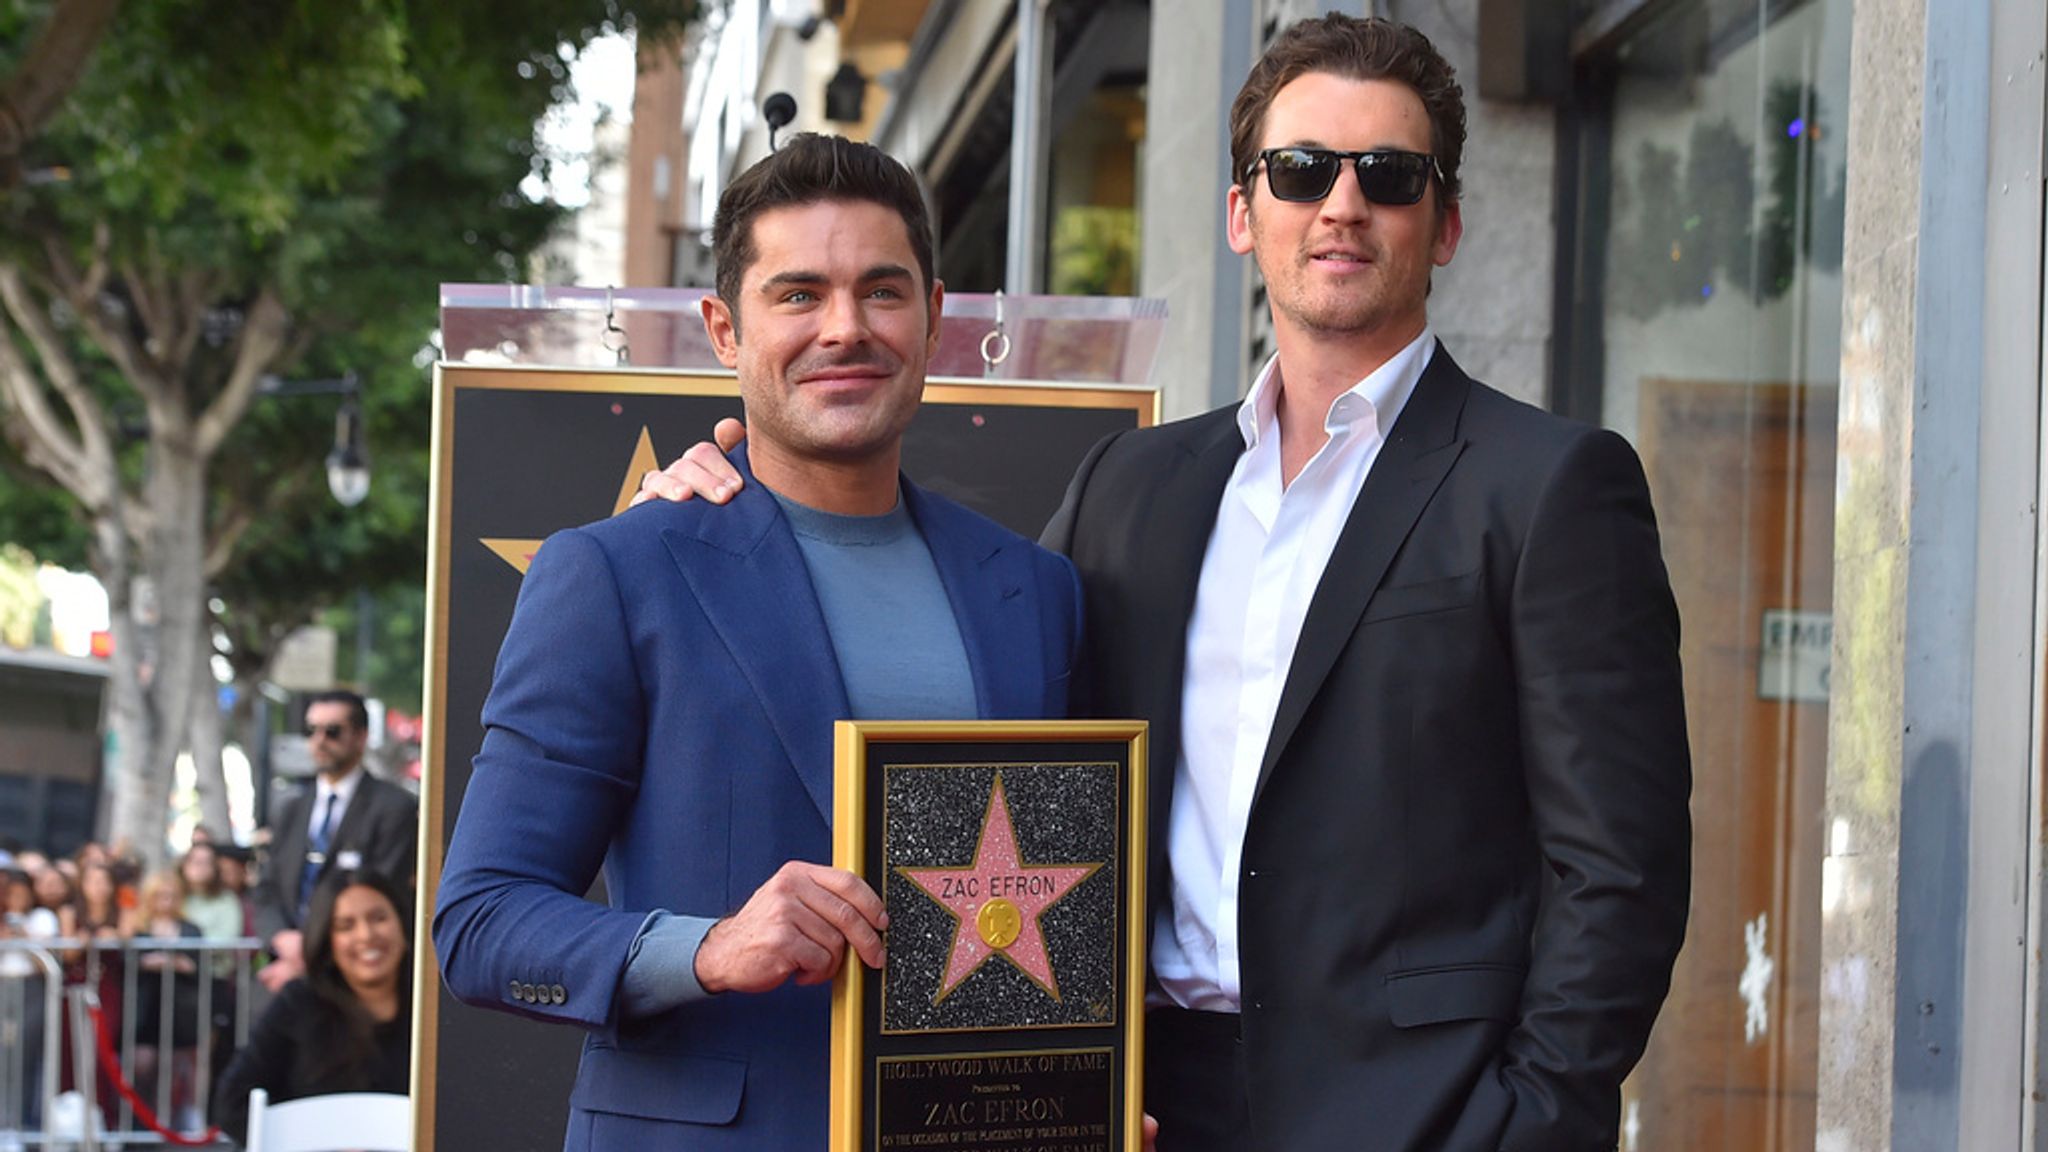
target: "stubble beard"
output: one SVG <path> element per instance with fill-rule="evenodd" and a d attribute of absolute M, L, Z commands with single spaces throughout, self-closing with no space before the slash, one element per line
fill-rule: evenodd
<path fill-rule="evenodd" d="M 850 464 L 873 457 L 899 441 L 917 407 L 914 401 L 906 404 L 896 393 L 901 381 L 890 381 L 887 396 L 846 403 L 815 403 L 802 396 L 802 386 L 795 386 L 780 399 L 768 421 L 749 420 L 750 434 L 762 435 L 791 457 Z"/>
<path fill-rule="evenodd" d="M 1399 298 L 1407 278 L 1386 245 L 1370 237 L 1334 231 L 1304 241 L 1289 255 L 1292 292 L 1286 295 L 1276 293 L 1263 261 L 1258 261 L 1262 276 L 1266 276 L 1269 302 L 1275 313 L 1306 333 L 1317 336 L 1347 336 L 1369 334 L 1401 321 L 1410 308 Z M 1359 249 L 1367 258 L 1367 266 L 1354 275 L 1352 285 L 1329 284 L 1319 293 L 1315 286 L 1314 251 L 1338 242 Z M 1428 292 L 1429 273 L 1424 268 L 1413 311 L 1422 315 Z M 1252 217 L 1256 240 L 1258 218 Z M 1434 229 L 1429 242 L 1434 246 Z"/>

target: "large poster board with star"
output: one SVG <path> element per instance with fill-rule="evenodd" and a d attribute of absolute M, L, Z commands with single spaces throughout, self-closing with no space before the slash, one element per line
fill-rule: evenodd
<path fill-rule="evenodd" d="M 836 732 L 834 864 L 862 875 L 881 896 L 889 919 L 884 967 L 843 966 L 833 992 L 831 1152 L 943 1148 L 959 1152 L 1090 1152 L 1140 1149 L 1146 725 L 1138 721 L 1017 721 L 1013 722 L 840 722 Z"/>
<path fill-rule="evenodd" d="M 676 458 L 723 417 L 741 415 L 736 380 L 728 373 L 665 369 L 569 369 L 443 364 L 436 371 L 425 748 L 422 790 L 420 915 L 416 937 L 414 1097 L 417 1152 L 479 1148 L 551 1152 L 561 1146 L 582 1035 L 575 1029 L 544 1025 L 462 1005 L 444 993 L 427 930 L 445 851 L 482 737 L 479 718 L 498 650 L 528 561 L 549 533 L 614 514 L 626 505 L 644 472 Z M 1081 456 L 1102 436 L 1157 420 L 1157 391 L 1119 387 L 939 379 L 928 384 L 923 406 L 905 438 L 904 470 L 919 483 L 1034 537 L 1055 509 Z"/>

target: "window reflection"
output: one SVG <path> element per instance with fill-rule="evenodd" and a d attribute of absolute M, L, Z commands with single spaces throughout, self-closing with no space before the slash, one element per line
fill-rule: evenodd
<path fill-rule="evenodd" d="M 1582 248 L 1568 373 L 1597 383 L 1597 416 L 1639 445 L 1657 504 L 1665 552 L 1684 623 L 1684 654 L 1694 766 L 1695 880 L 1688 941 L 1650 1048 L 1625 1090 L 1622 1149 L 1813 1149 L 1815 1136 L 1825 778 L 1850 0 L 1758 4 L 1757 0 L 1692 0 L 1667 6 L 1600 59 L 1581 62 Z M 1585 0 L 1580 15 L 1609 7 Z"/>

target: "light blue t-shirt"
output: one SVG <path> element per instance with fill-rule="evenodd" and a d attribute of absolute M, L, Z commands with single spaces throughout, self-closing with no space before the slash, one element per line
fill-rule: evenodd
<path fill-rule="evenodd" d="M 854 719 L 971 719 L 979 716 L 970 666 L 952 608 L 927 545 L 899 495 L 895 508 L 879 516 L 845 516 L 817 510 L 775 495 L 792 527 L 818 597 Z M 620 989 L 620 1005 L 626 1016 L 650 1016 L 709 996 L 696 980 L 693 960 L 714 919 L 657 911 L 650 914 L 632 945 Z"/>
<path fill-rule="evenodd" d="M 974 719 L 978 714 L 971 671 L 950 603 L 926 543 L 900 498 L 890 512 L 876 516 L 845 516 L 812 509 L 777 495 L 807 563 L 855 719 Z"/>

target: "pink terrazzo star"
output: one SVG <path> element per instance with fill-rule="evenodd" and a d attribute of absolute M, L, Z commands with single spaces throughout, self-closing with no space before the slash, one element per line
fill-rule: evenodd
<path fill-rule="evenodd" d="M 1021 862 L 1000 773 L 996 775 L 975 858 L 967 866 L 950 868 L 901 868 L 897 870 L 956 918 L 956 933 L 936 1003 L 942 1000 L 992 956 L 999 953 L 1057 1001 L 1059 993 L 1039 922 L 1040 914 L 1103 865 L 1099 864 L 1035 867 Z"/>

